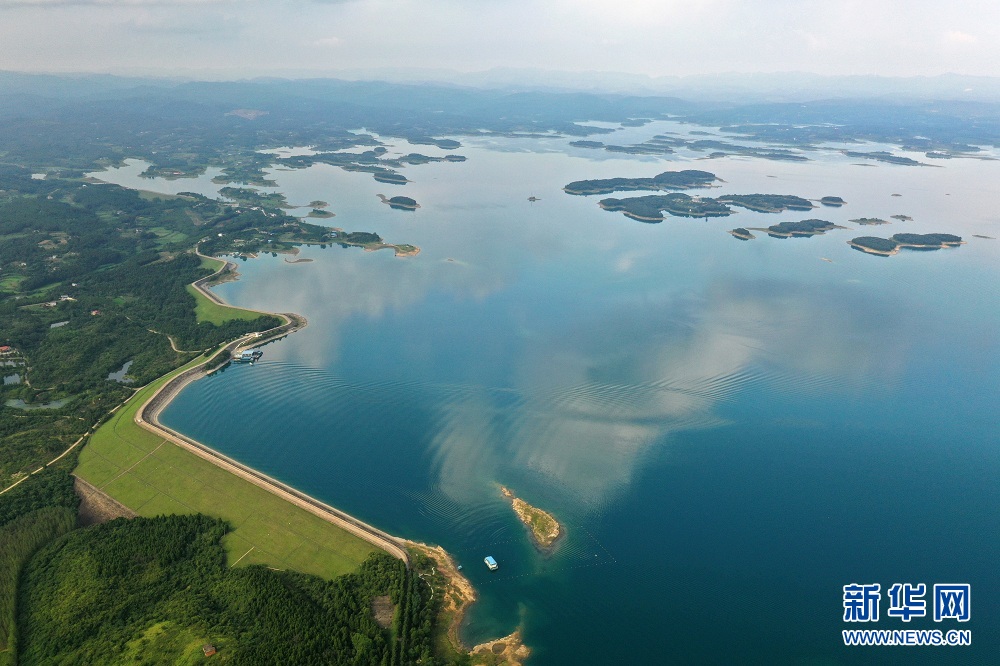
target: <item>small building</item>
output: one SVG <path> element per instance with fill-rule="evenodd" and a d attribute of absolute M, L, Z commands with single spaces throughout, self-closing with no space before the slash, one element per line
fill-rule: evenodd
<path fill-rule="evenodd" d="M 0 346 L 0 354 L 7 354 L 12 353 L 13 349 L 9 346 L 5 345 L 4 346 Z"/>
<path fill-rule="evenodd" d="M 494 571 L 498 569 L 498 564 L 496 560 L 491 556 L 485 556 L 484 561 L 489 570 Z"/>
<path fill-rule="evenodd" d="M 205 657 L 209 657 L 216 654 L 217 650 L 215 646 L 211 644 L 205 644 L 202 648 Z"/>
<path fill-rule="evenodd" d="M 252 363 L 258 360 L 263 356 L 263 352 L 258 349 L 254 349 L 250 350 L 244 350 L 234 355 L 233 361 L 244 363 Z"/>

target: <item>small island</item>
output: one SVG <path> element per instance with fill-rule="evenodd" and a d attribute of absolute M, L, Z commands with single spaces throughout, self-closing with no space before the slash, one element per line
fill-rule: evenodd
<path fill-rule="evenodd" d="M 892 220 L 893 219 L 901 221 L 911 221 L 914 219 L 908 215 L 904 215 L 900 214 L 901 215 L 894 215 L 890 216 Z"/>
<path fill-rule="evenodd" d="M 820 199 L 820 203 L 825 206 L 832 207 L 840 207 L 846 204 L 845 200 L 838 196 L 825 196 Z"/>
<path fill-rule="evenodd" d="M 425 136 L 405 136 L 408 142 L 414 145 L 430 145 L 445 150 L 452 150 L 460 148 L 462 144 L 459 141 L 451 139 L 442 139 Z"/>
<path fill-rule="evenodd" d="M 735 228 L 727 232 L 734 237 L 740 240 L 746 241 L 751 240 L 757 237 L 746 228 Z"/>
<path fill-rule="evenodd" d="M 719 180 L 715 174 L 706 171 L 696 170 L 683 170 L 681 171 L 667 171 L 650 178 L 620 178 L 574 181 L 568 184 L 563 188 L 566 193 L 574 195 L 608 194 L 617 191 L 656 190 L 679 190 L 708 187 L 714 182 Z"/>
<path fill-rule="evenodd" d="M 828 221 L 816 219 L 809 219 L 796 222 L 782 222 L 778 224 L 770 226 L 765 229 L 769 236 L 776 238 L 794 238 L 807 237 L 824 234 L 827 231 L 834 229 L 843 229 L 843 228 Z"/>
<path fill-rule="evenodd" d="M 846 156 L 853 158 L 869 159 L 885 163 L 906 166 L 930 166 L 907 157 L 898 156 L 886 151 L 863 152 L 846 150 L 841 152 Z"/>
<path fill-rule="evenodd" d="M 849 220 L 849 222 L 864 226 L 868 226 L 883 225 L 889 224 L 889 221 L 879 218 L 874 218 L 864 217 L 862 218 L 857 218 Z"/>
<path fill-rule="evenodd" d="M 565 533 L 561 526 L 552 515 L 534 506 L 515 496 L 513 492 L 504 486 L 500 486 L 500 490 L 503 496 L 511 500 L 513 508 L 518 517 L 527 528 L 535 546 L 544 551 L 551 550 L 555 542 Z"/>
<path fill-rule="evenodd" d="M 911 249 L 921 251 L 930 251 L 950 247 L 956 247 L 964 242 L 960 236 L 940 233 L 924 234 L 915 234 L 903 233 L 894 235 L 888 239 L 876 237 L 857 237 L 847 242 L 853 248 L 866 253 L 882 256 L 891 256 L 896 254 L 902 249 Z"/>
<path fill-rule="evenodd" d="M 421 207 L 413 198 L 402 196 L 396 196 L 389 198 L 382 194 L 378 194 L 378 196 L 382 202 L 397 210 L 402 210 L 413 211 Z"/>
<path fill-rule="evenodd" d="M 313 218 L 331 218 L 335 216 L 335 214 L 329 211 L 318 208 L 312 208 L 306 217 Z"/>
<path fill-rule="evenodd" d="M 379 170 L 377 171 L 373 171 L 373 178 L 378 182 L 388 184 L 395 184 L 404 185 L 410 181 L 404 176 L 396 172 L 385 170 Z"/>

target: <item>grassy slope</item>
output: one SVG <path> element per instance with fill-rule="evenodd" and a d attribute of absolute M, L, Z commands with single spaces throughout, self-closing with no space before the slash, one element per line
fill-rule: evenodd
<path fill-rule="evenodd" d="M 163 439 L 135 424 L 133 419 L 138 407 L 172 374 L 144 388 L 95 433 L 80 455 L 80 463 L 75 473 L 141 515 L 150 517 L 165 514 L 201 513 L 226 519 L 235 529 L 223 539 L 230 562 L 242 565 L 264 564 L 281 569 L 291 569 L 328 578 L 356 570 L 368 554 L 376 550 L 374 546 Z"/>
<path fill-rule="evenodd" d="M 261 313 L 217 304 L 210 300 L 189 284 L 186 289 L 196 300 L 195 314 L 199 323 L 208 322 L 218 325 L 231 320 L 254 320 L 261 316 Z"/>

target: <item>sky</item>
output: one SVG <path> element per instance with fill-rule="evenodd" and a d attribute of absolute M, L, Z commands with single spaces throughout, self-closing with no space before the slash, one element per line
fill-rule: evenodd
<path fill-rule="evenodd" d="M 1000 2 L 993 0 L 439 0 L 0 0 L 0 70 L 170 75 L 202 77 L 307 76 L 389 68 L 418 68 L 470 72 L 501 68 L 617 72 L 651 76 L 689 76 L 735 72 L 806 72 L 831 75 L 934 76 L 942 73 L 1000 76 Z"/>

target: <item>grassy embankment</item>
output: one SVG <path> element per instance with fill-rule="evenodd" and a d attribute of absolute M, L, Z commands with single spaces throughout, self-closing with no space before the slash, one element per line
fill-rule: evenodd
<path fill-rule="evenodd" d="M 280 569 L 291 569 L 328 578 L 354 571 L 369 554 L 377 550 L 374 546 L 179 447 L 140 427 L 133 420 L 137 410 L 160 386 L 182 368 L 140 390 L 133 398 L 96 432 L 81 453 L 76 474 L 142 516 L 201 513 L 227 520 L 234 529 L 222 539 L 230 564 L 263 564 Z"/>
<path fill-rule="evenodd" d="M 195 314 L 199 323 L 208 322 L 217 325 L 233 320 L 245 320 L 249 321 L 260 317 L 260 313 L 215 303 L 209 299 L 192 285 L 188 285 L 186 289 L 196 300 Z M 205 257 L 201 257 L 201 265 L 212 270 L 218 270 L 224 265 L 224 261 Z"/>

